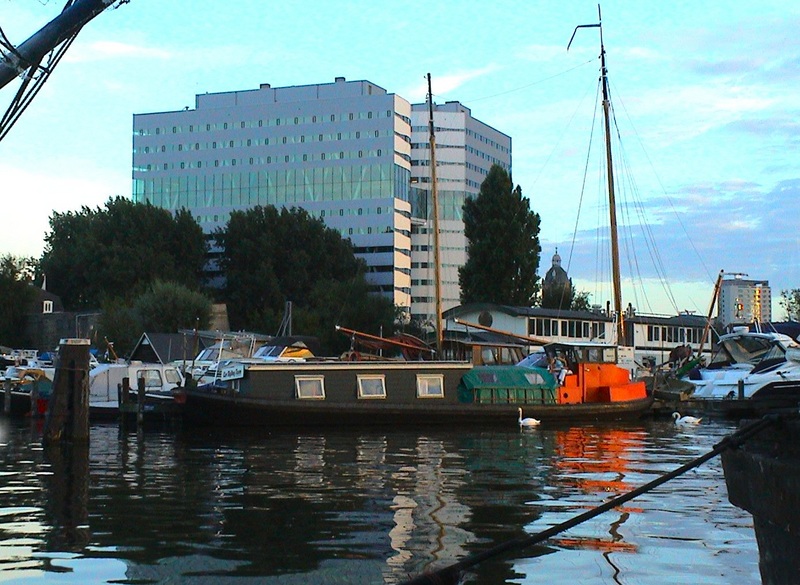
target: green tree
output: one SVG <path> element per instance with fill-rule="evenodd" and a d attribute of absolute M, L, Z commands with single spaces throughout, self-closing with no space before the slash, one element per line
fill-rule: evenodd
<path fill-rule="evenodd" d="M 244 211 L 234 211 L 224 229 L 217 230 L 213 238 L 220 250 L 219 264 L 226 282 L 223 292 L 232 328 L 271 332 L 278 330 L 286 300 L 293 303 L 294 331 L 319 336 L 325 350 L 338 346 L 334 325 L 339 324 L 353 328 L 364 325 L 367 332 L 376 333 L 381 324 L 393 324 L 394 307 L 391 302 L 370 295 L 364 277 L 366 264 L 355 257 L 351 242 L 302 209 L 277 209 L 272 206 L 258 206 Z"/>
<path fill-rule="evenodd" d="M 177 332 L 181 329 L 189 329 L 197 326 L 201 329 L 207 329 L 210 322 L 212 306 L 211 300 L 203 294 L 192 290 L 183 285 L 170 282 L 157 281 L 152 284 L 150 289 L 135 300 L 133 306 L 139 319 L 142 331 L 149 331 L 171 333 Z"/>
<path fill-rule="evenodd" d="M 45 237 L 45 249 L 40 262 L 40 270 L 46 275 L 50 290 L 61 297 L 67 310 L 98 307 L 104 298 L 121 297 L 129 300 L 145 291 L 149 285 L 159 279 L 177 282 L 193 289 L 198 289 L 201 282 L 207 246 L 202 230 L 186 210 L 179 211 L 174 217 L 169 211 L 146 204 L 138 204 L 121 197 L 108 199 L 103 209 L 83 207 L 80 212 L 54 213 L 50 219 L 50 231 Z"/>
<path fill-rule="evenodd" d="M 785 309 L 787 320 L 800 321 L 800 289 L 791 289 L 787 290 L 782 290 L 780 304 Z"/>
<path fill-rule="evenodd" d="M 99 325 L 99 333 L 101 337 L 113 342 L 115 350 L 120 357 L 130 353 L 144 331 L 172 333 L 197 326 L 201 329 L 208 327 L 211 315 L 211 300 L 206 296 L 183 285 L 170 282 L 156 281 L 144 293 L 130 300 L 119 297 L 107 297 L 102 301 Z"/>
<path fill-rule="evenodd" d="M 571 310 L 582 311 L 587 311 L 591 309 L 590 300 L 590 293 L 586 291 L 578 291 L 574 296 L 571 306 Z"/>
<path fill-rule="evenodd" d="M 538 238 L 540 227 L 540 216 L 530 210 L 529 200 L 523 197 L 520 185 L 514 188 L 510 175 L 501 167 L 493 164 L 476 198 L 467 197 L 463 207 L 468 260 L 459 271 L 462 303 L 489 302 L 519 306 L 529 306 L 539 290 L 537 273 L 541 249 Z"/>
<path fill-rule="evenodd" d="M 24 333 L 27 314 L 31 311 L 31 306 L 35 298 L 35 291 L 32 286 L 33 270 L 33 260 L 29 258 L 16 257 L 11 255 L 5 255 L 0 258 L 0 314 L 0 344 L 8 345 L 14 347 L 21 347 L 27 344 Z"/>

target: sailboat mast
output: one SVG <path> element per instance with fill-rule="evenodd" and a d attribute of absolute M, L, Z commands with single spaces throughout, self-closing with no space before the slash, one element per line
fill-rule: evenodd
<path fill-rule="evenodd" d="M 600 5 L 598 3 L 598 23 L 594 24 L 580 25 L 576 27 L 566 49 L 569 50 L 578 28 L 599 28 L 600 32 L 601 64 L 601 77 L 603 97 L 603 108 L 605 128 L 606 157 L 610 223 L 610 230 L 612 265 L 612 280 L 614 300 L 614 310 L 616 314 L 616 343 L 623 346 L 625 342 L 624 329 L 624 316 L 622 310 L 622 301 L 618 235 L 611 141 L 610 112 L 610 102 L 605 54 L 602 31 L 602 22 Z"/>
<path fill-rule="evenodd" d="M 427 74 L 428 88 L 430 157 L 432 206 L 433 232 L 434 264 L 436 343 L 437 357 L 441 360 L 442 352 L 442 338 L 443 340 L 441 277 L 440 242 L 438 188 L 437 184 L 436 171 L 435 138 L 432 89 L 430 72 Z"/>
<path fill-rule="evenodd" d="M 625 343 L 621 288 L 620 261 L 614 180 L 611 141 L 610 116 L 610 101 L 608 87 L 608 82 L 602 31 L 602 24 L 600 14 L 600 7 L 598 6 L 599 25 L 601 45 L 601 74 L 603 97 L 603 110 L 604 114 L 607 172 L 610 224 L 611 253 L 614 303 L 614 308 L 617 316 L 616 327 L 618 345 L 624 345 Z"/>

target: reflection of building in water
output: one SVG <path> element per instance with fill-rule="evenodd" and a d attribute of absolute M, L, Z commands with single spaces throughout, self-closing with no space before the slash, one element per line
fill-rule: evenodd
<path fill-rule="evenodd" d="M 554 459 L 554 465 L 563 474 L 562 481 L 579 489 L 589 496 L 597 496 L 595 503 L 585 507 L 590 508 L 638 487 L 626 481 L 630 450 L 640 450 L 643 444 L 644 432 L 619 429 L 601 429 L 589 427 L 573 427 L 556 433 L 556 447 L 558 454 Z M 567 535 L 554 540 L 561 546 L 568 548 L 586 548 L 609 552 L 635 552 L 635 546 L 625 542 L 619 528 L 628 518 L 631 513 L 642 513 L 641 508 L 622 506 L 606 513 L 616 520 L 610 523 L 608 539 L 588 535 L 573 537 Z"/>

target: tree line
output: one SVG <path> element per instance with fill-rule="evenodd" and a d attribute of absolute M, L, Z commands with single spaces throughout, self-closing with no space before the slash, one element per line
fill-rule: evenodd
<path fill-rule="evenodd" d="M 364 261 L 355 257 L 352 243 L 301 208 L 258 207 L 232 212 L 226 225 L 208 236 L 185 208 L 176 213 L 116 196 L 96 209 L 83 207 L 78 211 L 52 214 L 43 253 L 39 259 L 5 256 L 0 259 L 0 292 L 5 300 L 0 311 L 0 344 L 25 345 L 20 332 L 34 292 L 29 284 L 47 282 L 47 290 L 59 296 L 67 311 L 101 310 L 98 338 L 113 340 L 120 355 L 130 350 L 143 331 L 173 331 L 209 326 L 212 303 L 226 303 L 231 329 L 276 333 L 287 301 L 292 301 L 294 331 L 319 336 L 323 349 L 332 353 L 347 349 L 348 339 L 334 331 L 337 324 L 375 334 L 399 328 L 398 310 L 389 299 L 369 292 Z M 538 272 L 541 249 L 539 243 L 540 218 L 506 171 L 495 164 L 484 181 L 477 196 L 467 198 L 463 207 L 468 260 L 459 272 L 462 303 L 485 302 L 521 306 L 541 304 Z M 577 307 L 576 302 L 588 304 L 588 295 L 571 293 L 556 300 L 560 308 Z M 208 282 L 208 257 L 213 258 L 218 282 Z"/>

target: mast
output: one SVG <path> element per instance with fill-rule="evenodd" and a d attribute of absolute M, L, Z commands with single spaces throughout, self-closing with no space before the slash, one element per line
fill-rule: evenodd
<path fill-rule="evenodd" d="M 432 208 L 433 230 L 434 264 L 435 302 L 435 320 L 437 357 L 441 360 L 443 335 L 442 326 L 442 309 L 441 276 L 439 214 L 438 191 L 436 172 L 435 139 L 432 90 L 431 85 L 431 74 L 427 73 L 428 89 L 429 119 L 429 133 L 430 155 Z"/>
<path fill-rule="evenodd" d="M 622 310 L 622 301 L 618 234 L 611 141 L 610 116 L 610 102 L 605 54 L 602 31 L 602 21 L 600 7 L 598 3 L 598 24 L 580 25 L 574 31 L 567 48 L 571 45 L 578 28 L 596 27 L 600 29 L 600 41 L 601 77 L 603 97 L 603 112 L 604 116 L 607 174 L 610 223 L 611 256 L 612 264 L 612 282 L 614 301 L 614 310 L 617 317 L 616 325 L 617 345 L 623 345 L 625 341 L 624 330 L 624 318 Z"/>

